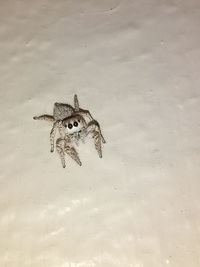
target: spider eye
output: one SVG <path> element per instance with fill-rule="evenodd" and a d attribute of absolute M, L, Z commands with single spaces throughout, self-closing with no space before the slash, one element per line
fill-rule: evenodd
<path fill-rule="evenodd" d="M 76 128 L 78 126 L 78 122 L 75 121 L 73 124 Z"/>
<path fill-rule="evenodd" d="M 68 125 L 69 130 L 70 128 L 71 130 L 73 126 L 70 122 Z"/>

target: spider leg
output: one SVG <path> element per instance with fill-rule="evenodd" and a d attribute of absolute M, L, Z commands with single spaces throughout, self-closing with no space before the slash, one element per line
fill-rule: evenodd
<path fill-rule="evenodd" d="M 93 139 L 94 139 L 94 144 L 100 158 L 102 158 L 102 146 L 101 142 L 105 143 L 105 138 L 104 140 L 102 133 L 101 135 L 101 130 L 98 122 L 94 120 L 88 123 L 87 131 L 87 134 L 91 134 Z"/>
<path fill-rule="evenodd" d="M 90 121 L 93 120 L 94 120 L 90 112 L 88 111 L 90 110 L 78 109 L 80 110 L 76 111 L 76 114 L 78 114 L 85 118 L 89 119 Z"/>
<path fill-rule="evenodd" d="M 38 116 L 34 116 L 33 119 L 36 120 L 43 120 L 53 122 L 55 121 L 54 117 L 50 115 L 44 114 L 45 115 Z"/>
<path fill-rule="evenodd" d="M 50 133 L 50 148 L 51 146 L 50 152 L 53 152 L 54 150 L 54 141 L 56 133 L 56 129 L 58 128 L 60 132 L 60 126 L 61 122 L 59 121 L 58 121 L 54 122 L 54 123 Z"/>
<path fill-rule="evenodd" d="M 93 121 L 97 122 L 95 119 L 94 121 L 94 119 L 89 111 L 90 110 L 85 110 L 81 109 L 77 112 L 76 113 L 80 115 L 84 118 L 87 117 L 89 119 L 89 123 Z M 100 131 L 101 139 L 102 143 L 104 143 L 105 145 L 106 141 L 101 131 L 101 129 L 99 123 L 98 123 L 99 133 Z"/>
<path fill-rule="evenodd" d="M 105 145 L 106 141 L 101 131 L 100 125 L 99 124 L 96 120 L 92 120 L 92 121 L 88 123 L 88 126 L 92 125 L 96 125 L 97 130 L 100 134 L 102 143 L 104 143 Z"/>
<path fill-rule="evenodd" d="M 75 93 L 74 98 L 74 105 L 75 111 L 79 111 L 79 103 L 77 95 Z"/>
<path fill-rule="evenodd" d="M 60 137 L 64 138 L 65 136 L 65 129 L 60 121 L 58 124 L 58 129 L 60 136 Z"/>
<path fill-rule="evenodd" d="M 65 147 L 64 149 L 66 154 L 67 154 L 75 161 L 76 161 L 77 164 L 81 166 L 82 164 L 79 157 L 77 152 L 74 147 L 69 144 L 70 143 L 65 142 Z"/>
<path fill-rule="evenodd" d="M 93 118 L 90 112 L 88 111 L 90 110 L 85 110 L 80 108 L 78 98 L 76 94 L 74 96 L 74 101 L 75 113 L 80 115 L 84 117 L 84 116 L 88 118 L 89 120 L 93 120 Z"/>
<path fill-rule="evenodd" d="M 58 153 L 60 157 L 63 168 L 67 167 L 66 166 L 65 161 L 65 155 L 64 150 L 65 140 L 61 138 L 58 138 L 56 142 L 56 148 Z"/>
<path fill-rule="evenodd" d="M 58 153 L 60 157 L 63 168 L 67 167 L 66 166 L 65 161 L 65 152 L 68 155 L 74 160 L 81 166 L 82 164 L 80 160 L 77 152 L 73 146 L 72 147 L 70 139 L 66 138 L 58 138 L 56 142 L 56 148 Z"/>
<path fill-rule="evenodd" d="M 104 143 L 105 144 L 106 142 L 104 137 L 103 137 L 99 123 L 95 120 L 94 119 L 89 111 L 90 110 L 79 109 L 79 111 L 76 111 L 76 114 L 81 115 L 84 119 L 85 117 L 89 119 L 89 121 L 88 125 L 92 122 L 97 123 L 95 124 L 99 124 L 98 125 L 99 130 L 98 130 L 101 136 L 101 140 L 103 144 Z"/>
<path fill-rule="evenodd" d="M 105 145 L 106 141 L 102 134 L 100 127 L 100 126 L 99 124 L 99 129 L 101 137 L 102 144 L 103 142 Z"/>

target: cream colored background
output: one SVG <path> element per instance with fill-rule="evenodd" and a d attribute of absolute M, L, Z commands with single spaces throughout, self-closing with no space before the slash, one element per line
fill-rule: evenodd
<path fill-rule="evenodd" d="M 32 1 L 20 0 L 12 1 L 0 0 L 0 100 L 1 104 L 0 175 L 0 267 L 162 267 L 166 266 L 181 267 L 200 267 L 200 262 L 200 103 L 200 4 L 198 0 L 183 1 L 145 0 L 136 1 L 128 0 L 36 0 Z M 83 164 L 81 168 L 68 158 L 66 169 L 62 169 L 57 153 L 50 154 L 49 135 L 51 124 L 31 120 L 33 116 L 45 113 L 51 114 L 54 102 L 65 102 L 72 103 L 74 93 L 78 94 L 81 106 L 88 109 L 101 124 L 107 143 L 104 147 L 103 159 L 99 159 L 91 142 L 81 146 L 79 150 Z"/>

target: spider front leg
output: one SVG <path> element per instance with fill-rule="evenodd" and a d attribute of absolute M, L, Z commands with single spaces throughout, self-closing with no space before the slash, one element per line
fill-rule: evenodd
<path fill-rule="evenodd" d="M 102 134 L 101 129 L 99 123 L 95 120 L 93 118 L 90 112 L 88 111 L 90 110 L 79 109 L 79 111 L 76 111 L 76 115 L 77 114 L 81 116 L 85 119 L 85 118 L 89 119 L 88 127 L 91 124 L 96 124 L 98 127 L 98 131 L 100 134 L 102 143 L 104 143 L 105 145 L 106 142 Z"/>
<path fill-rule="evenodd" d="M 65 140 L 61 138 L 59 138 L 58 140 L 57 138 L 56 144 L 56 148 L 61 160 L 62 166 L 64 168 L 66 167 L 65 162 L 65 154 L 64 152 Z"/>
<path fill-rule="evenodd" d="M 106 142 L 103 136 L 101 131 L 100 126 L 99 127 L 101 138 L 102 143 L 104 143 L 105 145 Z"/>
<path fill-rule="evenodd" d="M 81 166 L 82 164 L 79 157 L 77 152 L 74 147 L 66 143 L 65 144 L 65 150 L 66 154 L 67 154 L 75 161 L 76 161 L 77 164 Z"/>
<path fill-rule="evenodd" d="M 105 143 L 105 140 L 101 132 L 101 130 L 98 122 L 94 120 L 93 120 L 88 123 L 87 131 L 87 135 L 91 134 L 91 135 L 94 140 L 94 144 L 100 158 L 102 158 L 102 146 L 101 142 L 104 143 Z"/>
<path fill-rule="evenodd" d="M 61 122 L 62 121 L 58 121 L 54 122 L 54 123 L 50 133 L 50 148 L 51 146 L 50 152 L 54 152 L 54 141 L 56 133 L 57 128 L 58 129 L 61 137 L 63 137 L 63 128 Z"/>
<path fill-rule="evenodd" d="M 59 155 L 61 159 L 61 162 L 64 169 L 66 167 L 65 162 L 65 153 L 69 155 L 71 158 L 77 162 L 77 164 L 81 166 L 82 164 L 80 160 L 77 152 L 74 147 L 73 147 L 68 139 L 64 138 L 58 138 L 56 142 L 56 148 Z"/>
<path fill-rule="evenodd" d="M 92 127 L 89 125 L 96 125 L 96 129 L 99 133 L 100 134 L 102 143 L 104 143 L 105 145 L 106 141 L 101 131 L 101 129 L 99 123 L 95 120 L 93 120 L 89 122 L 88 125 L 88 126 Z"/>

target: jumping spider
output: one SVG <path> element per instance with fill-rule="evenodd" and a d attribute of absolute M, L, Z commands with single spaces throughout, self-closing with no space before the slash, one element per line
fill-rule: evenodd
<path fill-rule="evenodd" d="M 87 136 L 91 135 L 94 140 L 94 144 L 100 158 L 102 157 L 102 143 L 106 143 L 101 131 L 99 123 L 95 120 L 93 118 L 89 111 L 81 108 L 79 106 L 77 95 L 74 95 L 74 107 L 68 104 L 58 103 L 54 103 L 53 115 L 49 115 L 45 114 L 40 116 L 33 117 L 33 119 L 38 120 L 44 120 L 48 121 L 53 122 L 53 126 L 50 133 L 50 151 L 52 152 L 54 151 L 54 147 L 56 131 L 58 130 L 60 137 L 56 141 L 56 148 L 58 153 L 60 157 L 63 168 L 65 168 L 65 154 L 67 154 L 81 166 L 82 164 L 80 160 L 77 152 L 75 148 L 74 149 L 74 144 L 78 145 L 80 141 L 84 142 Z"/>

